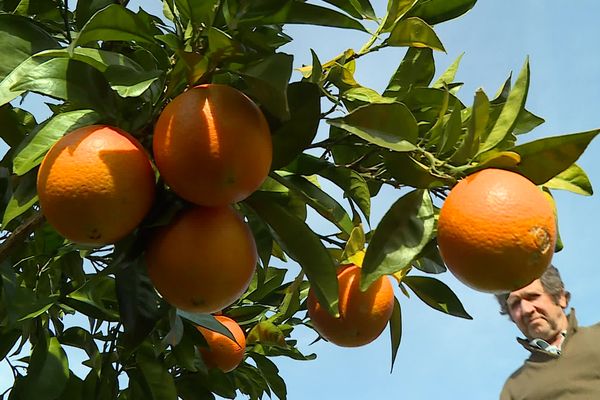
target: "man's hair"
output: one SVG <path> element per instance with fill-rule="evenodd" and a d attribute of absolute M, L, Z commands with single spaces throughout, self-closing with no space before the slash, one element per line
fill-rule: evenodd
<path fill-rule="evenodd" d="M 568 303 L 570 299 L 570 293 L 566 291 L 558 269 L 551 264 L 545 271 L 540 278 L 540 280 L 545 292 L 549 294 L 552 297 L 556 304 L 558 304 L 561 294 L 565 294 Z M 504 293 L 495 295 L 500 305 L 500 314 L 505 315 L 509 314 L 507 303 L 508 298 L 510 293 Z"/>

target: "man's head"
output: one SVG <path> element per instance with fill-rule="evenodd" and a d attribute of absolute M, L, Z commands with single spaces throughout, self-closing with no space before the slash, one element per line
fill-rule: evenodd
<path fill-rule="evenodd" d="M 570 295 L 565 289 L 559 273 L 555 266 L 550 266 L 541 277 L 525 287 L 506 294 L 498 295 L 497 298 L 501 306 L 501 313 L 509 315 L 512 320 L 527 338 L 540 338 L 552 343 L 556 341 L 561 331 L 566 330 L 568 324 L 564 309 L 568 306 Z"/>

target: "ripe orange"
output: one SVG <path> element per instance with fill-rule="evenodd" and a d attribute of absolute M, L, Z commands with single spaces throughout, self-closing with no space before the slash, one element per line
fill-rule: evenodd
<path fill-rule="evenodd" d="M 267 177 L 272 159 L 272 145 L 269 127 L 264 116 L 258 107 L 240 91 L 225 85 L 208 84 L 195 87 L 181 94 L 164 108 L 154 128 L 153 147 L 154 157 L 158 168 L 164 180 L 179 196 L 198 205 L 213 206 L 229 204 L 243 200 L 258 188 Z"/>
<path fill-rule="evenodd" d="M 551 262 L 557 235 L 553 206 L 536 185 L 518 173 L 497 169 L 486 169 L 477 172 L 460 181 L 450 192 L 441 209 L 438 224 L 438 243 L 443 260 L 456 277 L 470 287 L 485 292 L 507 292 L 523 287 L 539 277 Z"/>
<path fill-rule="evenodd" d="M 50 224 L 63 236 L 74 242 L 91 245 L 102 245 L 113 243 L 127 235 L 141 222 L 153 203 L 155 188 L 155 178 L 152 166 L 142 146 L 134 137 L 118 128 L 104 125 L 93 125 L 74 130 L 56 142 L 44 158 L 38 172 L 37 187 L 41 209 Z"/>
<path fill-rule="evenodd" d="M 309 290 L 307 302 L 308 312 L 313 326 L 322 337 L 335 344 L 345 347 L 356 347 L 368 344 L 374 340 L 382 333 L 392 314 L 394 303 L 394 297 L 393 288 L 388 277 L 382 277 L 377 280 L 364 292 L 359 291 L 361 269 L 355 265 L 351 265 L 338 273 L 339 297 L 339 318 L 333 318 L 318 301 L 313 290 Z"/>
<path fill-rule="evenodd" d="M 198 329 L 202 334 L 206 340 L 208 347 L 200 347 L 199 349 L 206 366 L 210 368 L 218 368 L 225 372 L 229 372 L 235 369 L 241 362 L 244 356 L 246 345 L 246 341 L 244 333 L 240 326 L 233 320 L 223 315 L 219 315 L 214 317 L 229 330 L 233 334 L 235 341 L 220 333 L 198 326 Z"/>
<path fill-rule="evenodd" d="M 182 212 L 169 224 L 159 229 L 147 244 L 146 258 L 148 273 L 156 288 L 166 301 L 178 308 L 192 312 L 211 313 L 219 311 L 235 302 L 246 290 L 254 273 L 257 260 L 257 251 L 252 232 L 235 210 L 229 206 L 211 208 L 196 206 Z"/>

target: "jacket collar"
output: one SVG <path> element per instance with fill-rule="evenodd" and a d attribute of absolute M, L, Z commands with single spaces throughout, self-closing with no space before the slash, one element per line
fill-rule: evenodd
<path fill-rule="evenodd" d="M 546 351 L 536 346 L 532 345 L 528 339 L 522 338 L 517 337 L 517 342 L 523 346 L 527 350 L 531 353 L 529 360 L 532 361 L 544 361 L 550 359 L 557 359 L 560 355 L 555 353 Z M 568 325 L 566 337 L 562 345 L 563 348 L 572 335 L 576 333 L 578 329 L 578 325 L 577 320 L 575 315 L 575 311 L 572 307 L 567 317 L 568 321 Z"/>

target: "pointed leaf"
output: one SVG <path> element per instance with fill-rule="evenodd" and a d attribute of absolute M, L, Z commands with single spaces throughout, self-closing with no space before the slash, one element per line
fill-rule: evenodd
<path fill-rule="evenodd" d="M 1 226 L 5 229 L 9 223 L 30 209 L 38 200 L 36 185 L 37 171 L 31 171 L 19 179 L 18 184 L 5 208 Z"/>
<path fill-rule="evenodd" d="M 418 136 L 418 126 L 415 118 L 405 105 L 401 103 L 393 103 L 391 104 L 372 104 L 358 108 L 344 117 L 326 120 L 329 124 L 338 127 L 358 136 L 369 142 L 385 148 L 397 151 L 410 151 L 416 149 L 415 143 Z"/>
<path fill-rule="evenodd" d="M 51 337 L 47 339 L 39 341 L 34 348 L 32 354 L 25 383 L 22 394 L 22 398 L 26 399 L 53 400 L 61 394 L 67 384 L 69 377 L 69 368 L 66 354 L 56 337 Z"/>
<path fill-rule="evenodd" d="M 506 136 L 512 133 L 517 122 L 519 115 L 524 109 L 528 91 L 530 78 L 529 61 L 526 60 L 517 80 L 509 95 L 507 100 L 503 107 L 499 117 L 485 141 L 481 145 L 478 152 L 480 154 L 493 148 L 504 140 Z"/>
<path fill-rule="evenodd" d="M 449 119 L 444 128 L 440 141 L 439 149 L 437 154 L 444 154 L 452 150 L 462 135 L 462 115 L 458 100 L 456 100 L 451 114 Z"/>
<path fill-rule="evenodd" d="M 334 224 L 343 232 L 349 236 L 354 227 L 352 221 L 344 208 L 331 196 L 302 176 L 292 175 L 278 178 L 278 181 L 283 184 L 300 197 L 312 208 L 325 218 Z"/>
<path fill-rule="evenodd" d="M 17 90 L 12 87 L 26 77 L 47 59 L 44 58 L 30 57 L 21 63 L 6 76 L 0 83 L 0 106 L 7 104 L 22 94 L 26 90 Z"/>
<path fill-rule="evenodd" d="M 287 165 L 311 144 L 316 135 L 320 120 L 321 107 L 320 102 L 320 90 L 318 85 L 306 82 L 294 82 L 287 87 L 287 100 L 289 105 L 290 117 L 283 125 L 273 132 L 272 138 L 273 142 L 273 154 L 272 169 L 277 169 Z"/>
<path fill-rule="evenodd" d="M 513 132 L 516 135 L 527 133 L 531 131 L 546 121 L 544 119 L 536 115 L 525 109 L 524 109 L 519 116 Z"/>
<path fill-rule="evenodd" d="M 284 121 L 290 119 L 290 112 L 287 97 L 287 92 L 288 84 L 292 71 L 292 64 L 293 56 L 286 54 L 278 53 L 260 61 L 262 62 L 252 65 L 240 73 L 248 84 L 250 93 L 268 110 L 280 119 Z"/>
<path fill-rule="evenodd" d="M 271 360 L 264 356 L 253 352 L 249 353 L 251 357 L 255 362 L 258 369 L 265 379 L 275 395 L 280 399 L 285 399 L 287 395 L 287 391 L 285 382 L 279 374 L 279 370 L 275 364 Z"/>
<path fill-rule="evenodd" d="M 536 184 L 542 184 L 564 171 L 572 165 L 586 149 L 589 144 L 600 132 L 600 130 L 594 130 L 585 132 L 544 138 L 520 145 L 510 149 L 520 155 L 521 161 L 515 170 L 530 179 Z"/>
<path fill-rule="evenodd" d="M 53 117 L 42 125 L 40 125 L 30 134 L 28 143 L 17 152 L 13 160 L 13 172 L 18 175 L 23 175 L 41 163 L 44 156 L 51 146 L 64 135 L 69 132 L 80 127 L 97 123 L 101 118 L 99 114 L 92 110 L 78 110 L 59 114 Z"/>
<path fill-rule="evenodd" d="M 288 3 L 275 14 L 258 17 L 252 20 L 241 20 L 239 25 L 252 24 L 268 25 L 275 24 L 304 24 L 325 26 L 349 29 L 358 30 L 366 32 L 366 29 L 356 20 L 336 11 L 323 7 L 317 5 L 293 1 Z"/>
<path fill-rule="evenodd" d="M 445 48 L 438 37 L 433 28 L 420 18 L 411 17 L 398 22 L 394 27 L 385 43 L 391 46 L 401 46 L 423 48 L 431 48 L 431 49 L 445 52 Z"/>
<path fill-rule="evenodd" d="M 434 175 L 431 170 L 424 165 L 413 158 L 410 153 L 403 153 L 391 152 L 384 155 L 384 159 L 385 165 L 388 171 L 399 183 L 416 188 L 421 188 L 423 189 L 442 186 L 445 184 L 444 178 Z"/>
<path fill-rule="evenodd" d="M 419 0 L 418 4 L 407 15 L 419 17 L 423 19 L 432 25 L 459 17 L 471 9 L 478 0 Z"/>
<path fill-rule="evenodd" d="M 435 71 L 434 61 L 433 57 L 432 50 L 428 48 L 415 48 L 411 47 L 407 51 L 403 59 L 388 84 L 382 96 L 390 97 L 402 100 L 413 87 L 427 87 L 433 78 Z"/>
<path fill-rule="evenodd" d="M 436 81 L 431 87 L 438 88 L 442 88 L 446 85 L 453 83 L 461 60 L 465 53 L 461 53 L 458 57 L 446 70 Z"/>
<path fill-rule="evenodd" d="M 331 257 L 320 240 L 310 228 L 301 220 L 273 201 L 269 201 L 268 196 L 263 193 L 257 192 L 246 201 L 271 228 L 285 252 L 300 265 L 306 274 L 319 301 L 333 316 L 338 314 L 338 291 L 336 271 Z"/>
<path fill-rule="evenodd" d="M 144 42 L 154 44 L 154 35 L 161 34 L 161 31 L 151 25 L 143 18 L 123 6 L 116 4 L 112 4 L 95 13 L 83 27 L 78 35 L 71 45 L 72 50 L 78 45 L 80 46 L 93 41 L 129 41 Z"/>
<path fill-rule="evenodd" d="M 144 345 L 136 353 L 136 366 L 141 371 L 147 392 L 150 400 L 164 400 L 177 398 L 177 390 L 172 376 L 169 372 L 166 365 L 155 356 L 154 351 L 151 345 Z"/>
<path fill-rule="evenodd" d="M 567 190 L 577 194 L 589 196 L 593 195 L 593 189 L 588 177 L 584 170 L 576 164 L 573 164 L 565 170 L 554 177 L 545 183 L 544 186 L 553 189 Z"/>
<path fill-rule="evenodd" d="M 126 67 L 116 66 L 109 66 L 105 72 L 105 78 L 109 81 L 111 88 L 117 92 L 122 97 L 137 97 L 141 95 L 162 75 L 162 71 L 146 71 L 140 72 L 134 71 Z"/>
<path fill-rule="evenodd" d="M 10 90 L 15 91 L 32 91 L 37 93 L 64 100 L 68 100 L 70 104 L 76 105 L 82 108 L 90 108 L 99 111 L 103 111 L 109 115 L 113 114 L 116 106 L 107 82 L 101 72 L 85 63 L 79 61 L 61 58 L 55 58 L 43 63 L 29 72 L 27 76 L 23 76 Z"/>
<path fill-rule="evenodd" d="M 385 214 L 374 233 L 368 246 L 363 265 L 362 271 L 361 288 L 365 289 L 373 282 L 381 276 L 391 274 L 409 266 L 411 261 L 418 255 L 432 238 L 435 220 L 433 206 L 429 193 L 425 190 L 417 190 L 408 193 L 395 202 Z"/>
<path fill-rule="evenodd" d="M 179 12 L 185 19 L 190 21 L 193 26 L 200 27 L 200 26 L 207 27 L 211 27 L 213 23 L 216 13 L 219 7 L 220 0 L 206 0 L 202 1 L 186 0 L 175 0 L 175 4 Z"/>
<path fill-rule="evenodd" d="M 176 314 L 192 322 L 196 325 L 206 328 L 212 331 L 220 333 L 226 336 L 235 341 L 233 334 L 222 324 L 211 315 L 209 314 L 192 313 L 178 309 Z"/>
<path fill-rule="evenodd" d="M 455 316 L 468 319 L 473 319 L 466 311 L 458 298 L 446 284 L 434 278 L 421 276 L 407 276 L 402 280 L 421 300 L 431 307 L 444 313 Z"/>
<path fill-rule="evenodd" d="M 390 373 L 392 373 L 399 346 L 400 346 L 402 334 L 402 322 L 401 307 L 398 299 L 394 296 L 394 306 L 392 314 L 389 322 L 390 328 L 390 334 L 392 355 Z"/>
<path fill-rule="evenodd" d="M 396 24 L 419 0 L 388 0 L 387 11 L 383 25 L 383 31 L 388 32 L 393 29 Z"/>
<path fill-rule="evenodd" d="M 46 49 L 59 47 L 58 42 L 39 25 L 35 23 L 30 18 L 8 14 L 0 14 L 0 55 L 0 81 L 2 80 L 20 64 L 33 54 Z"/>

